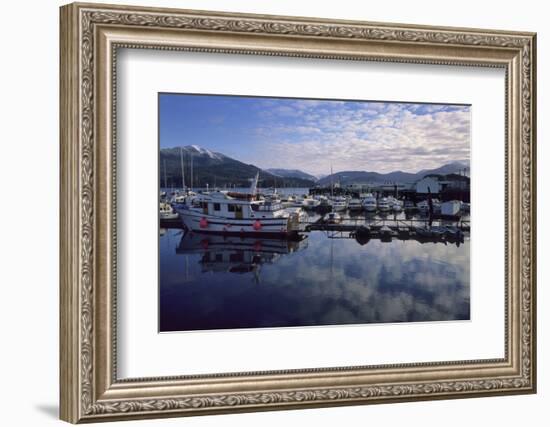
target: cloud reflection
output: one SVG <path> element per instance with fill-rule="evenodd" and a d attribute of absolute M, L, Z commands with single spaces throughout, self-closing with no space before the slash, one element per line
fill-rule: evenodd
<path fill-rule="evenodd" d="M 173 245 L 161 246 L 161 330 L 213 329 L 399 322 L 461 320 L 470 319 L 470 288 L 469 241 L 460 246 L 429 243 L 422 244 L 413 240 L 385 243 L 373 239 L 362 247 L 353 239 L 328 239 L 320 232 L 312 232 L 307 241 L 307 248 L 279 256 L 272 262 L 261 264 L 257 270 L 239 274 L 227 272 L 204 272 L 200 265 L 204 254 L 175 254 Z"/>

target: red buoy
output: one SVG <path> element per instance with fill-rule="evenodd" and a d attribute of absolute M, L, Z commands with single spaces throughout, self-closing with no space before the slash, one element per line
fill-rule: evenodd
<path fill-rule="evenodd" d="M 253 225 L 253 227 L 255 231 L 259 231 L 262 227 L 262 225 L 260 221 L 258 220 L 256 220 Z"/>
<path fill-rule="evenodd" d="M 207 228 L 208 226 L 208 222 L 206 218 L 204 217 L 202 217 L 199 223 L 200 228 Z"/>

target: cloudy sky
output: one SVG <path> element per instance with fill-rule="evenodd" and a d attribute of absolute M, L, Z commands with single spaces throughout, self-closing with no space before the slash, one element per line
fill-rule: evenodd
<path fill-rule="evenodd" d="M 384 173 L 399 170 L 410 172 L 437 167 L 452 161 L 468 161 L 470 157 L 470 106 L 456 105 L 323 100 L 312 100 L 227 96 L 161 94 L 159 98 L 160 144 L 162 148 L 194 144 L 264 168 L 280 168 L 299 169 L 315 175 L 329 175 L 331 164 L 334 172 L 346 170 L 364 170 Z"/>

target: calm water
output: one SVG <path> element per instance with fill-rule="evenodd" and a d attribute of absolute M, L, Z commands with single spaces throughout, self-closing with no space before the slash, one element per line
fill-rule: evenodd
<path fill-rule="evenodd" d="M 299 242 L 288 242 L 283 240 L 247 239 L 184 233 L 180 230 L 170 229 L 160 233 L 160 331 L 169 331 L 373 323 L 462 320 L 470 318 L 470 279 L 469 236 L 463 244 L 421 243 L 414 240 L 383 242 L 374 239 L 363 245 L 350 238 L 330 238 L 325 232 L 317 231 L 309 233 L 307 238 Z"/>

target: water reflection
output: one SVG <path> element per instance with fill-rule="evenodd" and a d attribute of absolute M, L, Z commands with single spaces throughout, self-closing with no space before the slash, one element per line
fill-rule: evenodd
<path fill-rule="evenodd" d="M 264 239 L 248 237 L 230 237 L 218 235 L 208 235 L 193 233 L 188 233 L 183 235 L 176 249 L 176 254 L 200 254 L 201 272 L 218 272 L 239 273 L 256 272 L 262 264 L 275 262 L 280 256 L 292 253 L 303 247 L 307 246 L 307 242 L 281 239 Z"/>
<path fill-rule="evenodd" d="M 160 239 L 160 331 L 168 331 L 372 323 L 459 320 L 470 319 L 470 299 L 469 238 L 459 246 L 395 239 L 389 242 L 374 239 L 361 246 L 355 239 L 342 238 L 319 231 L 312 231 L 306 240 L 295 242 L 279 240 L 228 238 L 195 234 L 182 234 L 181 230 L 168 229 Z"/>

